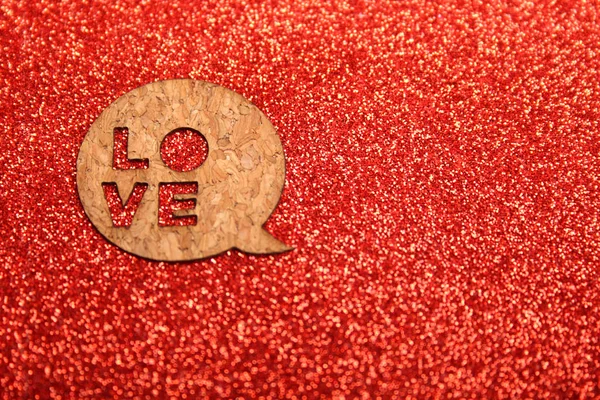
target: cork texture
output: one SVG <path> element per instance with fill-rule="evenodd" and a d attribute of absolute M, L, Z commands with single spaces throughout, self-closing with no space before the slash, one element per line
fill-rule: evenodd
<path fill-rule="evenodd" d="M 281 252 L 291 249 L 265 231 L 262 227 L 278 203 L 284 185 L 285 161 L 281 142 L 273 126 L 259 109 L 237 93 L 217 85 L 201 81 L 182 79 L 156 82 L 136 89 L 122 96 L 105 109 L 89 130 L 80 149 L 77 164 L 77 182 L 79 195 L 86 213 L 99 232 L 111 242 L 128 252 L 154 260 L 179 261 L 198 259 L 215 255 L 232 248 L 255 254 L 264 254 Z M 204 163 L 192 171 L 182 172 L 172 170 L 161 160 L 160 147 L 165 136 L 176 128 L 190 128 L 202 133 L 208 144 L 208 154 Z M 197 223 L 192 226 L 158 226 L 159 190 L 160 183 L 198 182 L 197 194 L 180 196 L 185 199 L 196 198 L 195 209 L 185 211 L 185 215 L 197 215 Z M 114 227 L 102 184 L 116 182 L 121 199 L 126 202 L 136 183 L 146 183 L 148 187 L 129 227 Z M 149 159 L 148 169 L 113 169 L 113 129 L 124 126 L 129 129 L 128 156 L 132 159 Z"/>

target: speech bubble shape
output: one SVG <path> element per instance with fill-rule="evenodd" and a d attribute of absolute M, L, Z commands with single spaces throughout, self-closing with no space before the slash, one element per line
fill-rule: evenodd
<path fill-rule="evenodd" d="M 154 260 L 181 261 L 205 258 L 235 248 L 253 254 L 279 253 L 292 249 L 264 230 L 263 226 L 276 206 L 283 190 L 285 174 L 285 160 L 282 144 L 273 126 L 259 109 L 240 95 L 223 87 L 208 82 L 186 79 L 178 79 L 151 83 L 128 92 L 106 108 L 90 128 L 80 148 L 77 163 L 77 187 L 85 213 L 100 233 L 115 245 L 133 254 Z M 160 152 L 161 144 L 167 134 L 181 128 L 195 130 L 203 135 L 208 145 L 208 156 L 200 166 L 190 171 L 173 171 L 162 161 Z M 159 207 L 161 184 L 193 185 L 193 188 L 171 198 L 172 219 L 187 218 L 185 226 L 172 226 L 159 223 Z M 114 160 L 116 129 L 128 130 L 127 159 Z M 128 215 L 127 223 L 113 224 L 113 215 L 117 212 Z M 119 199 L 117 206 L 110 207 L 111 189 L 113 198 Z"/>

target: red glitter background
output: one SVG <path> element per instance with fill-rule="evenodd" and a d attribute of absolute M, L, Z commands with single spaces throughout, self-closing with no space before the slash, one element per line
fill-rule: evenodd
<path fill-rule="evenodd" d="M 255 397 L 276 398 L 580 397 L 600 395 L 600 234 L 599 209 L 600 13 L 596 1 L 316 1 L 309 0 L 257 1 L 21 1 L 3 0 L 0 4 L 1 53 L 0 226 L 0 380 L 3 398 Z M 287 157 L 286 188 L 266 229 L 296 250 L 280 255 L 255 257 L 232 251 L 211 259 L 188 263 L 155 263 L 127 254 L 103 239 L 85 216 L 75 186 L 76 156 L 87 130 L 103 109 L 124 93 L 151 81 L 189 77 L 224 85 L 254 102 L 278 129 Z"/>

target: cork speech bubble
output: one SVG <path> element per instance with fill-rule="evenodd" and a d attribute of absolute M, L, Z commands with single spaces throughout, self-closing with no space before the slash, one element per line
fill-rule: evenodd
<path fill-rule="evenodd" d="M 283 190 L 285 174 L 285 159 L 281 142 L 273 126 L 258 108 L 235 92 L 211 83 L 186 79 L 177 79 L 152 83 L 135 89 L 119 98 L 105 109 L 89 130 L 81 146 L 77 162 L 77 187 L 84 210 L 93 224 L 103 236 L 119 247 L 136 255 L 155 260 L 180 261 L 209 257 L 233 248 L 255 254 L 279 253 L 292 249 L 269 234 L 263 226 L 276 206 Z M 201 133 L 208 144 L 207 157 L 201 165 L 190 171 L 172 170 L 161 158 L 161 144 L 168 134 L 182 128 Z M 117 154 L 116 136 L 127 133 L 123 154 Z M 126 217 L 115 223 L 115 213 Z M 166 210 L 167 218 L 159 218 Z"/>

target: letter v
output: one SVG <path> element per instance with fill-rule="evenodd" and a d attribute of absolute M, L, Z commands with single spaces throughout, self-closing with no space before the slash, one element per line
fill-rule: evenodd
<path fill-rule="evenodd" d="M 134 216 L 148 187 L 148 183 L 135 183 L 135 184 L 129 197 L 124 204 L 119 194 L 117 184 L 114 182 L 104 182 L 102 185 L 109 209 L 114 228 L 115 227 L 130 227 Z"/>

